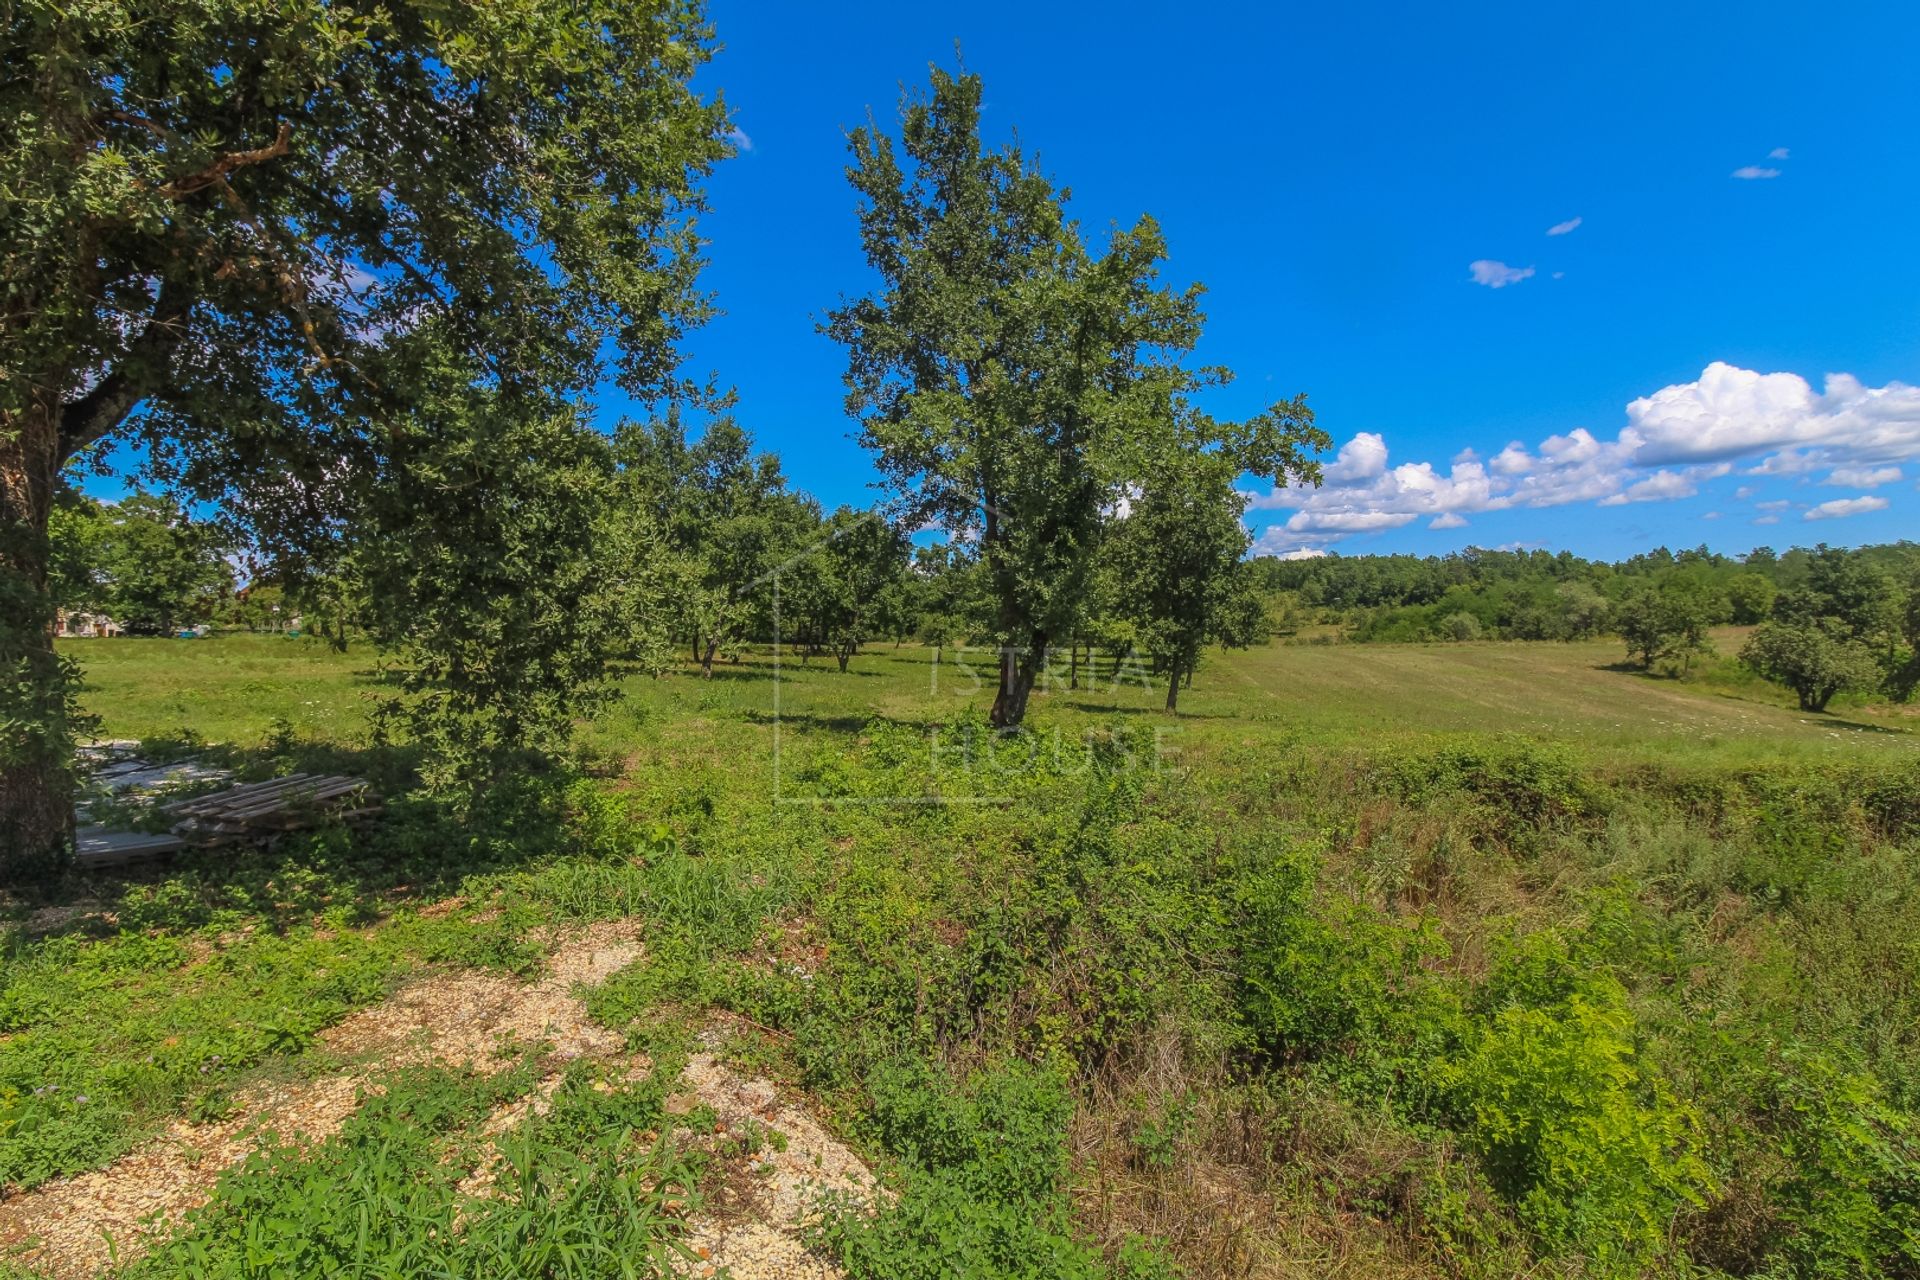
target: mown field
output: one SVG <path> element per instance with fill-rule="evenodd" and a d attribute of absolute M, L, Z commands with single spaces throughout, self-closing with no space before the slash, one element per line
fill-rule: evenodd
<path fill-rule="evenodd" d="M 1039 695 L 1029 733 L 996 741 L 967 655 L 871 645 L 848 672 L 756 654 L 715 674 L 630 680 L 624 701 L 585 731 L 579 774 L 506 780 L 470 812 L 404 796 L 405 748 L 370 744 L 368 709 L 382 688 L 373 657 L 274 637 L 76 643 L 104 734 L 192 745 L 259 776 L 315 764 L 366 769 L 396 800 L 371 832 L 316 832 L 239 863 L 209 855 L 141 876 L 94 879 L 14 910 L 0 1002 L 0 1174 L 15 1196 L 125 1156 L 173 1121 L 225 1118 L 269 1083 L 339 1070 L 330 1028 L 427 973 L 532 974 L 559 930 L 624 919 L 638 931 L 640 957 L 581 992 L 591 1018 L 653 1064 L 644 1082 L 571 1068 L 553 1111 L 499 1135 L 483 1119 L 545 1070 L 535 1059 L 394 1083 L 338 1133 L 229 1176 L 203 1213 L 127 1270 L 145 1274 L 267 1275 L 420 1266 L 479 1276 L 482 1254 L 583 1276 L 614 1256 L 699 1272 L 698 1253 L 674 1254 L 690 1202 L 727 1202 L 743 1155 L 664 1109 L 665 1083 L 698 1046 L 780 1086 L 867 1160 L 895 1192 L 874 1211 L 830 1209 L 806 1240 L 850 1276 L 1916 1275 L 1920 1251 L 1920 735 L 1892 708 L 1808 716 L 1752 690 L 1660 680 L 1617 669 L 1617 645 L 1277 646 L 1211 659 L 1170 718 L 1160 689 L 1103 666 Z M 448 1153 L 515 1141 L 531 1172 L 478 1212 Z"/>

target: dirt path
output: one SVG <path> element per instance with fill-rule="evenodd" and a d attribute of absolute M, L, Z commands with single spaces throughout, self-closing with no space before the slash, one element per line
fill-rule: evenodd
<path fill-rule="evenodd" d="M 115 1254 L 125 1263 L 210 1195 L 220 1176 L 257 1148 L 267 1133 L 319 1141 L 337 1132 L 381 1073 L 402 1066 L 438 1063 L 497 1069 L 512 1059 L 514 1046 L 547 1041 L 552 1069 L 527 1096 L 503 1106 L 482 1131 L 495 1134 L 544 1109 L 566 1063 L 581 1058 L 608 1060 L 624 1057 L 623 1037 L 590 1021 L 577 990 L 601 982 L 641 956 L 637 922 L 620 921 L 570 931 L 554 939 L 546 971 L 530 984 L 475 971 L 437 974 L 408 985 L 379 1005 L 356 1012 L 322 1034 L 322 1042 L 353 1065 L 333 1075 L 260 1088 L 242 1098 L 234 1118 L 207 1125 L 177 1119 L 163 1134 L 106 1168 L 51 1183 L 0 1204 L 0 1250 L 53 1280 L 81 1280 L 101 1273 Z M 683 1098 L 711 1106 L 725 1131 L 739 1136 L 757 1124 L 769 1139 L 744 1167 L 720 1171 L 742 1193 L 725 1197 L 726 1207 L 691 1220 L 689 1241 L 706 1260 L 696 1275 L 728 1268 L 736 1280 L 837 1280 L 838 1271 L 807 1254 L 799 1241 L 819 1188 L 865 1193 L 874 1185 L 864 1165 L 801 1109 L 782 1101 L 774 1084 L 735 1075 L 707 1052 L 694 1055 L 682 1077 Z M 462 1186 L 483 1194 L 493 1170 L 485 1163 Z"/>
<path fill-rule="evenodd" d="M 772 1082 L 738 1076 L 719 1063 L 710 1052 L 693 1055 L 681 1077 L 689 1092 L 714 1110 L 721 1124 L 733 1133 L 747 1133 L 752 1125 L 778 1139 L 763 1144 L 747 1175 L 753 1179 L 748 1205 L 694 1217 L 688 1243 L 703 1254 L 712 1268 L 726 1268 L 733 1280 L 839 1280 L 842 1271 L 805 1250 L 801 1235 L 815 1221 L 817 1197 L 824 1191 L 843 1192 L 868 1200 L 875 1194 L 875 1182 L 864 1163 L 802 1109 L 784 1101 Z"/>
<path fill-rule="evenodd" d="M 556 939 L 545 974 L 531 984 L 473 971 L 436 975 L 405 987 L 382 1004 L 352 1014 L 321 1035 L 324 1045 L 361 1063 L 338 1074 L 266 1087 L 242 1097 L 235 1117 L 208 1125 L 177 1119 L 160 1136 L 104 1169 L 49 1183 L 0 1205 L 0 1249 L 31 1243 L 16 1259 L 58 1280 L 90 1276 L 106 1267 L 115 1248 L 123 1260 L 141 1252 L 152 1235 L 207 1199 L 221 1174 L 253 1152 L 266 1132 L 321 1141 L 335 1132 L 356 1107 L 361 1090 L 382 1069 L 433 1061 L 489 1067 L 500 1065 L 499 1052 L 507 1043 L 551 1039 L 556 1060 L 618 1053 L 622 1038 L 589 1022 L 573 987 L 602 980 L 640 956 L 636 927 L 625 921 L 576 930 Z"/>

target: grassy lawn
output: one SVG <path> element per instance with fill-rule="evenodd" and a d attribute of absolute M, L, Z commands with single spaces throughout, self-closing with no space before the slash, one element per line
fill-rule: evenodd
<path fill-rule="evenodd" d="M 1910 753 L 1920 749 L 1920 721 L 1896 708 L 1836 708 L 1826 715 L 1798 712 L 1783 691 L 1752 683 L 1666 679 L 1623 669 L 1617 643 L 1513 643 L 1448 645 L 1282 645 L 1215 655 L 1182 698 L 1178 732 L 1193 743 L 1300 734 L 1340 747 L 1450 733 L 1517 733 L 1618 757 L 1733 762 L 1785 758 L 1845 758 L 1856 752 Z M 379 695 L 376 654 L 363 646 L 339 653 L 318 640 L 237 634 L 201 640 L 123 639 L 68 641 L 64 650 L 82 661 L 88 686 L 85 702 L 110 738 L 172 738 L 190 731 L 211 742 L 248 745 L 260 742 L 283 720 L 298 735 L 354 747 L 365 742 L 368 704 Z M 873 716 L 925 724 L 983 711 L 991 697 L 989 665 L 978 655 L 881 644 L 870 646 L 844 678 L 829 659 L 774 661 L 765 651 L 719 667 L 713 680 L 635 677 L 625 682 L 623 704 L 588 732 L 590 741 L 611 753 L 653 746 L 661 733 L 690 750 L 721 721 L 752 723 L 770 748 L 776 717 L 791 735 L 856 726 Z M 1161 715 L 1165 688 L 1137 670 L 1119 674 L 1105 658 L 1100 672 L 1071 691 L 1063 662 L 1053 689 L 1038 694 L 1036 711 L 1064 725 L 1093 724 L 1113 715 Z M 1719 638 L 1722 653 L 1737 649 L 1738 635 L 1730 629 Z"/>
<path fill-rule="evenodd" d="M 1167 717 L 1162 687 L 1110 668 L 1038 694 L 1027 735 L 1009 744 L 980 733 L 991 691 L 969 655 L 879 644 L 840 671 L 759 651 L 715 673 L 629 678 L 616 708 L 584 730 L 581 772 L 507 780 L 466 811 L 390 786 L 390 814 L 367 833 L 307 832 L 267 852 L 193 855 L 168 868 L 77 881 L 49 902 L 14 904 L 0 988 L 0 1180 L 24 1190 L 112 1162 L 176 1121 L 232 1125 L 241 1100 L 321 1085 L 344 1068 L 335 1030 L 429 974 L 534 983 L 553 939 L 601 921 L 634 930 L 641 957 L 575 990 L 593 1024 L 667 1075 L 640 1087 L 613 1062 L 562 1072 L 533 1043 L 499 1071 L 392 1077 L 385 1106 L 216 1190 L 208 1217 L 180 1228 L 135 1273 L 256 1275 L 258 1258 L 360 1266 L 359 1203 L 334 1183 L 414 1196 L 417 1231 L 384 1225 L 394 1251 L 462 1220 L 668 1258 L 702 1196 L 752 1215 L 756 1142 L 667 1118 L 664 1089 L 696 1048 L 764 1078 L 871 1161 L 894 1191 L 878 1215 L 836 1211 L 809 1241 L 857 1279 L 935 1274 L 964 1252 L 987 1274 L 1155 1276 L 1320 1276 L 1335 1255 L 1358 1275 L 1396 1275 L 1903 1274 L 1920 1151 L 1920 738 L 1886 708 L 1808 716 L 1720 668 L 1675 681 L 1621 669 L 1615 644 L 1294 645 L 1214 657 Z M 105 735 L 221 742 L 241 767 L 272 774 L 326 752 L 332 767 L 396 768 L 366 741 L 375 656 L 275 637 L 74 642 Z M 477 1212 L 455 1164 L 499 1144 L 549 1160 L 557 1183 L 520 1186 L 521 1225 Z M 556 1120 L 502 1128 L 487 1117 L 537 1088 L 557 1088 Z"/>

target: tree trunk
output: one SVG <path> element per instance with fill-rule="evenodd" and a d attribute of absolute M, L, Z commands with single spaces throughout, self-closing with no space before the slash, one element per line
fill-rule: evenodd
<path fill-rule="evenodd" d="M 1170 713 L 1176 713 L 1178 695 L 1181 684 L 1181 672 L 1177 663 L 1169 664 L 1170 674 L 1165 710 Z"/>
<path fill-rule="evenodd" d="M 703 656 L 696 652 L 696 657 L 700 659 L 704 678 L 711 679 L 717 648 L 717 636 L 710 637 Z"/>
<path fill-rule="evenodd" d="M 48 520 L 60 459 L 58 402 L 41 397 L 18 413 L 0 415 L 0 723 L 10 727 L 0 731 L 0 883 L 46 882 L 59 874 L 69 857 L 73 827 L 73 784 L 67 678 L 52 644 L 56 611 L 48 590 Z"/>
<path fill-rule="evenodd" d="M 997 729 L 1007 729 L 1019 726 L 1024 720 L 1030 695 L 1044 662 L 1047 636 L 1037 632 L 1031 637 L 1032 645 L 1020 653 L 1010 646 L 1002 649 L 1000 683 L 989 715 L 990 723 Z"/>
<path fill-rule="evenodd" d="M 1079 690 L 1079 645 L 1076 639 L 1071 646 L 1070 679 L 1070 690 Z"/>

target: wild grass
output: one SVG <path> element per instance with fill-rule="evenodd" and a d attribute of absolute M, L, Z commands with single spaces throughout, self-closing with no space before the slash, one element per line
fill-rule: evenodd
<path fill-rule="evenodd" d="M 876 1215 L 843 1207 L 818 1239 L 854 1275 L 1503 1275 L 1907 1275 L 1920 1255 L 1920 743 L 1897 716 L 1857 709 L 1824 716 L 1618 668 L 1613 645 L 1281 646 L 1212 660 L 1169 718 L 1158 687 L 1101 676 L 1039 695 L 1028 735 L 1008 743 L 983 732 L 986 697 L 948 653 L 874 645 L 848 673 L 751 652 L 714 675 L 629 680 L 621 706 L 585 730 L 587 777 L 550 779 L 464 819 L 409 800 L 365 837 L 333 832 L 242 866 L 204 863 L 84 885 L 63 923 L 17 911 L 0 1004 L 21 1020 L 0 1043 L 0 1077 L 25 1084 L 84 1055 L 99 1073 L 133 1069 L 169 1017 L 194 1028 L 183 1063 L 210 1056 L 220 1024 L 243 1061 L 313 1069 L 299 1035 L 429 963 L 521 965 L 529 932 L 553 921 L 635 916 L 645 929 L 646 958 L 586 995 L 593 1016 L 667 1056 L 718 1017 L 735 1056 L 795 1088 L 879 1164 L 895 1195 Z M 248 762 L 368 749 L 350 709 L 372 661 L 241 636 L 167 646 L 176 681 L 206 687 L 207 720 L 183 723 L 134 676 L 157 649 L 81 646 L 110 735 L 197 731 Z M 669 1170 L 665 1151 L 612 1162 L 564 1143 L 531 1161 L 522 1206 L 572 1206 L 513 1239 L 616 1238 L 623 1160 Z M 181 1239 L 224 1249 L 318 1159 L 372 1197 L 347 1134 L 324 1154 L 288 1155 Z M 122 1150 L 55 1108 L 0 1141 L 24 1181 Z M 272 1256 L 338 1259 L 340 1201 L 294 1213 Z M 194 1102 L 192 1079 L 171 1075 L 115 1096 L 133 1134 Z M 395 1250 L 450 1210 L 435 1175 L 420 1174 L 421 1214 L 380 1223 Z M 275 723 L 316 688 L 340 710 L 293 732 Z M 672 1224 L 648 1219 L 621 1247 L 666 1258 Z M 100 1009 L 97 1028 L 62 1027 L 57 1011 L 83 999 Z"/>

